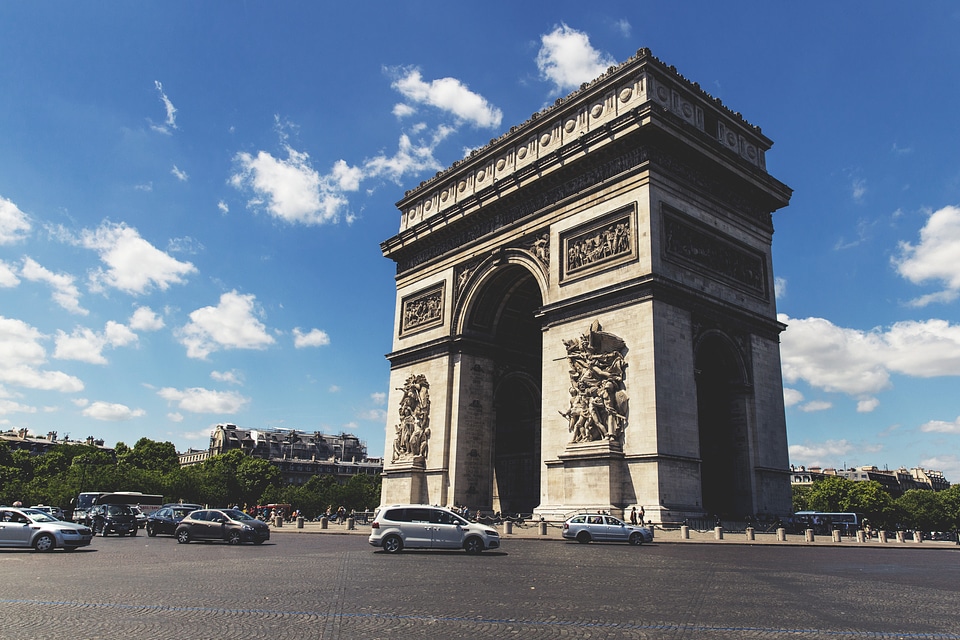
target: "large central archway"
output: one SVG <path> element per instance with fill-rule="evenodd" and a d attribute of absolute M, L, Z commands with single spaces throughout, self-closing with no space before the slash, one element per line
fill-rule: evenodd
<path fill-rule="evenodd" d="M 488 343 L 495 369 L 492 404 L 495 412 L 492 457 L 493 472 L 490 502 L 494 510 L 507 514 L 532 513 L 540 502 L 540 442 L 542 331 L 535 314 L 542 305 L 542 296 L 536 279 L 526 268 L 516 265 L 505 265 L 492 271 L 480 287 L 476 301 L 470 311 L 466 325 L 468 332 Z"/>
<path fill-rule="evenodd" d="M 697 389 L 701 470 L 702 503 L 705 513 L 728 517 L 744 517 L 754 512 L 750 482 L 750 453 L 745 408 L 745 395 L 747 391 L 743 371 L 736 350 L 720 335 L 709 335 L 701 342 L 696 355 Z"/>

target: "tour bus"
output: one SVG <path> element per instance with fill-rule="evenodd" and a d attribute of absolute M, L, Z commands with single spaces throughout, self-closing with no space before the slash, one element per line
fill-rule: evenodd
<path fill-rule="evenodd" d="M 795 514 L 795 523 L 798 530 L 813 529 L 816 534 L 826 535 L 831 531 L 836 529 L 840 530 L 842 535 L 849 536 L 855 535 L 856 531 L 862 528 L 865 519 L 863 514 L 851 512 L 834 512 L 800 511 Z"/>
<path fill-rule="evenodd" d="M 76 522 L 83 522 L 89 509 L 96 504 L 125 504 L 139 506 L 143 514 L 148 516 L 160 508 L 164 502 L 162 495 L 152 494 L 146 494 L 139 492 L 98 492 L 81 492 L 74 501 L 72 520 Z"/>

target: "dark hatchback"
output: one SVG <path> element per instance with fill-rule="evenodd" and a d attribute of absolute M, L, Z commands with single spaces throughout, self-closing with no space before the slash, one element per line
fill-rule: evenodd
<path fill-rule="evenodd" d="M 96 504 L 88 511 L 86 517 L 86 523 L 92 530 L 94 535 L 108 536 L 111 532 L 122 536 L 137 536 L 138 524 L 136 516 L 130 505 L 122 504 Z"/>
<path fill-rule="evenodd" d="M 184 518 L 192 512 L 202 508 L 202 506 L 197 504 L 190 504 L 178 503 L 165 505 L 158 510 L 147 517 L 146 528 L 147 535 L 152 537 L 159 534 L 170 535 L 174 535 L 177 527 L 182 520 Z"/>
<path fill-rule="evenodd" d="M 193 541 L 208 540 L 220 540 L 233 544 L 239 544 L 243 542 L 252 542 L 259 545 L 270 539 L 270 530 L 267 524 L 248 515 L 237 509 L 202 509 L 191 513 L 181 520 L 175 532 L 178 543 L 184 544 Z"/>

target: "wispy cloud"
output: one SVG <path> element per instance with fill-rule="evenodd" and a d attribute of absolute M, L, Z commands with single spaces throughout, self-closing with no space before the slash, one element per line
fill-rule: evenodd
<path fill-rule="evenodd" d="M 30 218 L 11 201 L 0 196 L 0 245 L 8 245 L 25 240 L 31 230 Z"/>
<path fill-rule="evenodd" d="M 166 116 L 163 124 L 151 124 L 151 128 L 156 131 L 163 134 L 170 135 L 172 131 L 178 129 L 176 122 L 176 117 L 177 109 L 164 92 L 163 87 L 160 81 L 155 81 L 155 87 L 159 95 L 161 101 L 164 106 Z"/>

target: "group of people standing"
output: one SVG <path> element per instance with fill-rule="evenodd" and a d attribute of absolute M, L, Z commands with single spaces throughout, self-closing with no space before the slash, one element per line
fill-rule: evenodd
<path fill-rule="evenodd" d="M 638 526 L 642 526 L 644 523 L 644 516 L 645 512 L 643 506 L 641 505 L 638 511 L 637 507 L 632 507 L 629 518 L 631 525 Z"/>

